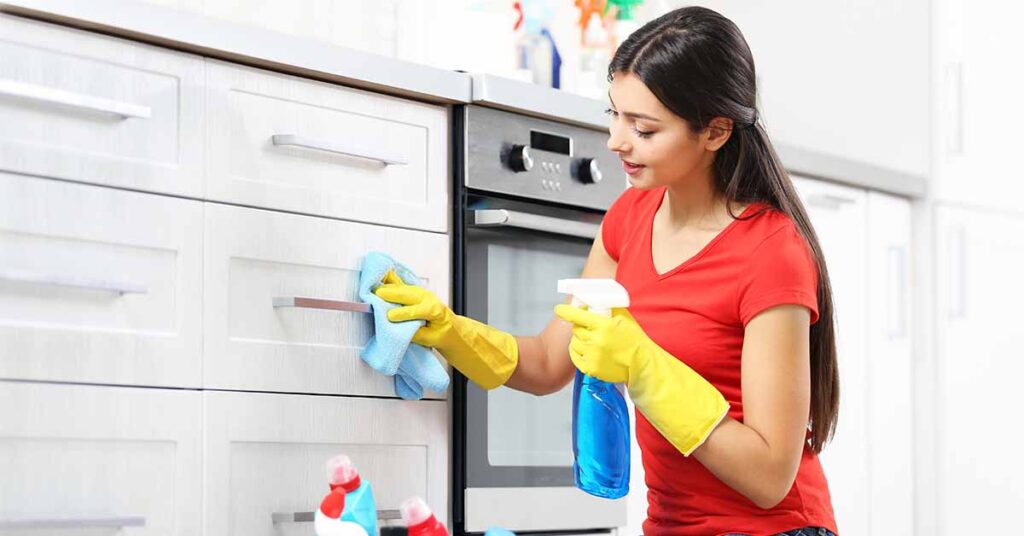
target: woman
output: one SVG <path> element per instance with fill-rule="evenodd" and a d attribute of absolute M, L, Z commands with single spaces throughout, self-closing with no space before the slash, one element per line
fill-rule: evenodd
<path fill-rule="evenodd" d="M 453 313 L 426 289 L 403 285 L 383 285 L 376 291 L 383 299 L 405 305 L 389 312 L 391 321 L 426 320 L 413 341 L 436 348 L 454 367 L 485 389 L 504 385 L 539 395 L 554 392 L 569 382 L 575 367 L 602 380 L 625 383 L 637 409 L 636 426 L 646 474 L 649 506 L 645 535 L 830 535 L 837 532 L 827 485 L 817 455 L 836 427 L 838 382 L 829 279 L 817 238 L 789 179 L 757 119 L 754 64 L 746 42 L 733 22 L 710 10 L 692 6 L 670 12 L 639 29 L 619 47 L 609 69 L 611 114 L 609 148 L 620 156 L 631 185 L 607 212 L 581 276 L 617 279 L 631 294 L 631 306 L 606 318 L 569 305 L 556 306 L 555 317 L 538 337 L 516 337 Z"/>

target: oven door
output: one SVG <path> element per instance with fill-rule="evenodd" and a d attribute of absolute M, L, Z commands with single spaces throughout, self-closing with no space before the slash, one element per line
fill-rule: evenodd
<path fill-rule="evenodd" d="M 487 392 L 467 381 L 460 418 L 464 420 L 464 480 L 463 529 L 467 532 L 481 532 L 494 525 L 516 531 L 590 531 L 618 527 L 626 524 L 626 502 L 595 498 L 574 487 L 572 444 L 572 382 L 555 394 L 536 396 L 502 387 Z M 553 307 L 567 298 L 555 292 L 557 279 L 580 277 L 602 215 L 533 207 L 528 211 L 502 203 L 477 200 L 465 213 L 464 298 L 466 315 L 516 335 L 538 335 L 553 317 Z"/>

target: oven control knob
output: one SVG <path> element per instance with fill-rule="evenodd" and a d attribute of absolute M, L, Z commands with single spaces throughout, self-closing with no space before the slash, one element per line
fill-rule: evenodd
<path fill-rule="evenodd" d="M 511 150 L 508 157 L 508 166 L 515 172 L 526 172 L 531 170 L 534 164 L 534 162 L 530 154 L 528 147 L 523 145 L 514 145 Z"/>
<path fill-rule="evenodd" d="M 596 159 L 592 158 L 583 158 L 578 162 L 577 173 L 577 179 L 581 182 L 587 184 L 594 184 L 598 183 L 602 180 L 603 176 Z"/>

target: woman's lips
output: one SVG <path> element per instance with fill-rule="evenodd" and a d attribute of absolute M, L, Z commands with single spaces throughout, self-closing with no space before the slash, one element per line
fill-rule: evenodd
<path fill-rule="evenodd" d="M 631 176 L 635 175 L 641 172 L 645 167 L 645 166 L 628 162 L 624 160 L 622 162 L 623 168 L 626 173 Z"/>

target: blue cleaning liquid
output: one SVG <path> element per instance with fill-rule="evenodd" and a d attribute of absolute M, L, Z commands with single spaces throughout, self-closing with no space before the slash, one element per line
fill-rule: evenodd
<path fill-rule="evenodd" d="M 583 374 L 576 370 L 573 397 L 573 441 L 575 486 L 587 493 L 601 498 L 617 499 L 627 495 L 629 486 L 631 443 L 629 413 L 623 396 L 614 385 Z"/>

